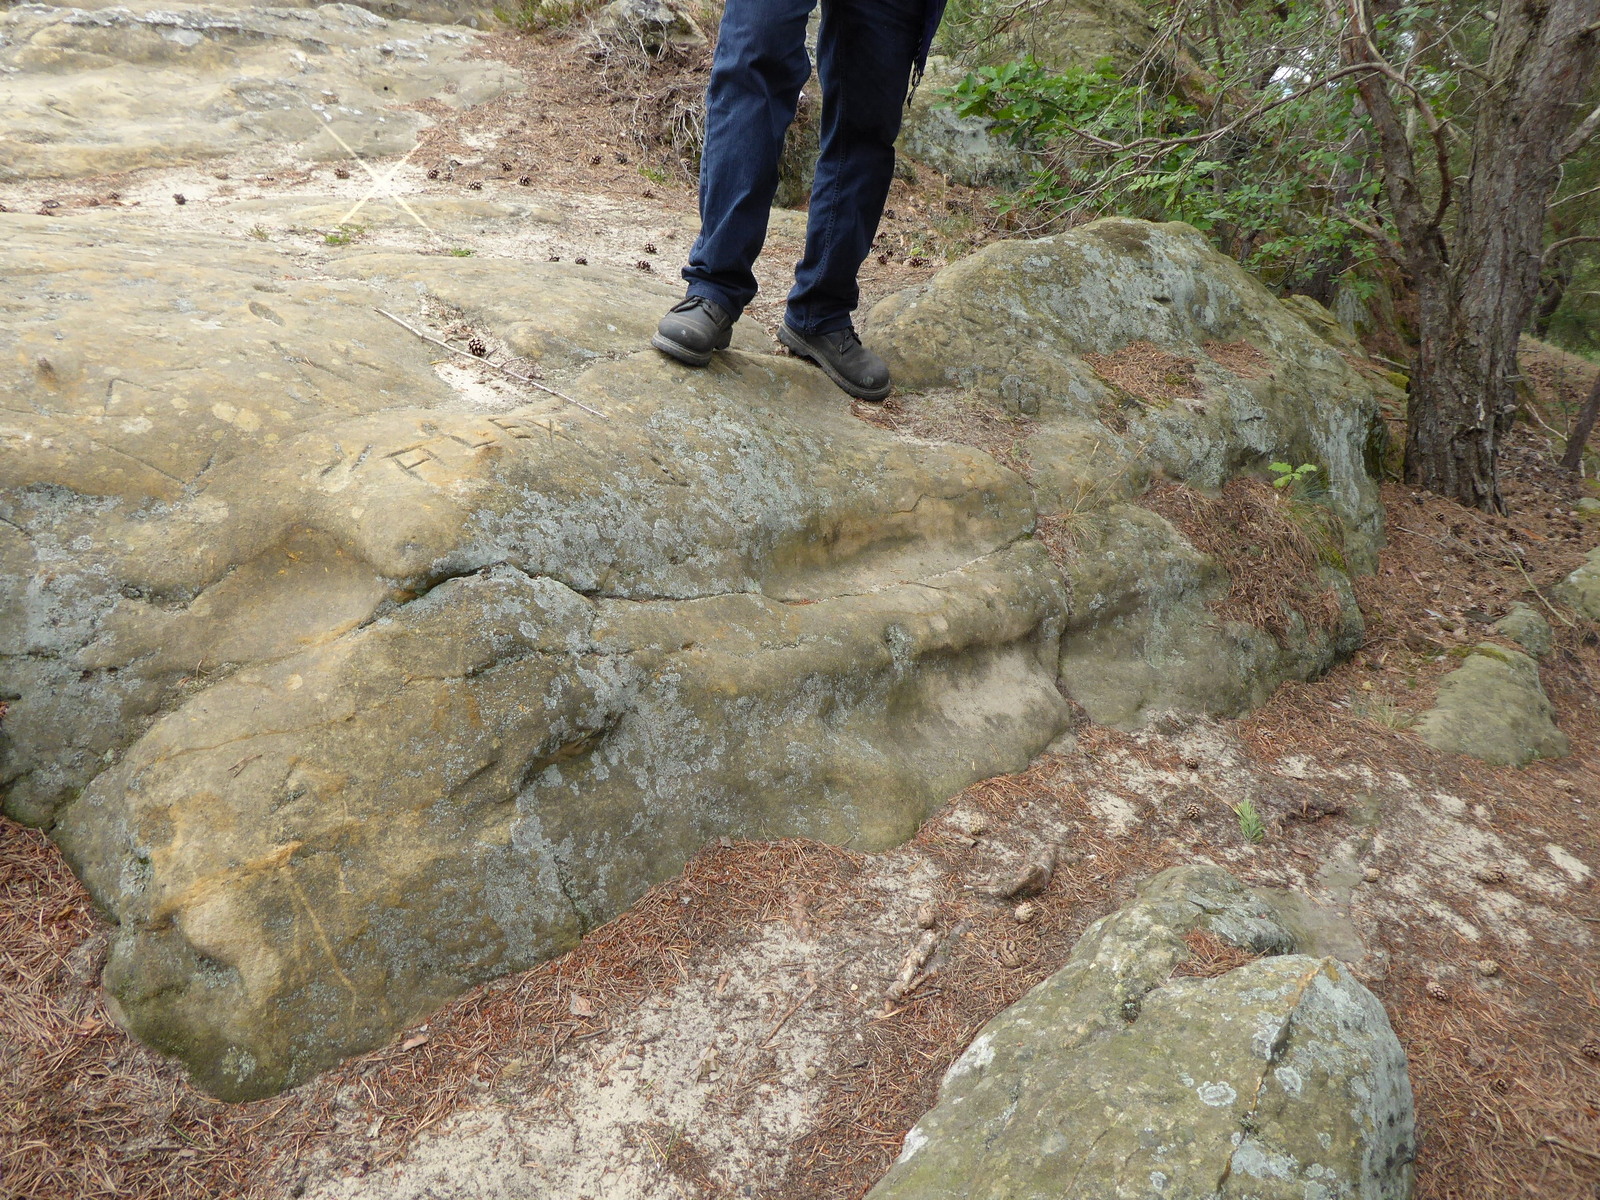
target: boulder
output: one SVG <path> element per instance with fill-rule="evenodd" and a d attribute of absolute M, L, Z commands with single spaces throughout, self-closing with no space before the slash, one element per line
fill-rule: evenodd
<path fill-rule="evenodd" d="M 619 42 L 635 46 L 649 54 L 658 55 L 670 49 L 685 50 L 707 46 L 706 35 L 689 15 L 663 0 L 612 0 L 596 12 L 591 19 L 590 37 L 600 44 Z"/>
<path fill-rule="evenodd" d="M 1257 703 L 1285 678 L 1311 678 L 1351 651 L 1362 628 L 1346 574 L 1371 569 L 1381 537 L 1381 512 L 1369 465 L 1381 444 L 1378 390 L 1300 317 L 1189 226 L 1110 219 L 1037 241 L 996 243 L 940 272 L 930 283 L 885 298 L 867 316 L 867 336 L 888 360 L 902 389 L 956 388 L 999 399 L 1030 428 L 1017 451 L 1029 463 L 1040 514 L 1057 520 L 1072 542 L 1065 569 L 1072 597 L 1062 661 L 1062 685 L 1098 721 L 1133 727 L 1171 706 L 1232 716 Z M 1322 502 L 1338 516 L 1344 538 L 1322 573 L 1343 614 L 1331 631 L 1310 631 L 1288 614 L 1289 634 L 1279 638 L 1212 612 L 1228 578 L 1165 519 L 1133 505 L 1156 477 L 1179 481 L 1208 494 L 1240 474 L 1263 473 L 1273 461 L 1316 464 Z M 1141 397 L 1116 381 L 1119 360 L 1167 385 Z"/>
<path fill-rule="evenodd" d="M 840 392 L 802 362 L 734 350 L 701 373 L 638 352 L 662 299 L 630 275 L 554 264 L 351 255 L 332 264 L 347 277 L 306 278 L 290 257 L 254 241 L 136 235 L 108 221 L 0 215 L 0 256 L 15 344 L 0 363 L 0 384 L 21 412 L 0 429 L 0 605 L 6 687 L 15 697 L 0 733 L 0 773 L 9 814 L 49 828 L 116 927 L 104 984 L 123 1022 L 150 1045 L 181 1057 L 202 1085 L 231 1100 L 268 1094 L 386 1038 L 469 986 L 562 952 L 713 838 L 806 836 L 873 850 L 904 840 L 933 807 L 973 780 L 1023 767 L 1069 720 L 1054 682 L 1064 598 L 1057 573 L 1030 534 L 1035 516 L 1026 482 L 972 448 L 904 442 L 853 418 Z M 565 392 L 603 417 L 544 393 L 491 406 L 434 369 L 435 350 L 373 310 L 453 295 L 445 263 L 484 298 L 471 319 L 542 363 Z"/>
<path fill-rule="evenodd" d="M 947 21 L 940 42 L 951 52 L 930 57 L 924 79 L 906 108 L 898 150 L 960 184 L 1017 189 L 1028 183 L 1033 157 L 998 133 L 989 119 L 956 117 L 943 93 L 961 80 L 973 66 L 996 65 L 1031 55 L 1048 69 L 1092 68 L 1105 59 L 1130 72 L 1155 42 L 1157 30 L 1140 5 L 1129 0 L 1044 0 L 1023 21 L 1001 11 L 1003 6 L 980 3 L 968 7 L 959 21 Z"/>
<path fill-rule="evenodd" d="M 1554 711 L 1540 680 L 1537 663 L 1527 655 L 1486 642 L 1471 649 L 1461 665 L 1441 680 L 1435 705 L 1419 719 L 1414 729 L 1424 742 L 1442 751 L 1468 755 L 1495 765 L 1524 765 L 1536 759 L 1564 757 L 1569 751 L 1568 739 L 1554 724 Z"/>
<path fill-rule="evenodd" d="M 807 364 L 770 355 L 750 324 L 705 372 L 639 351 L 673 289 L 632 271 L 343 248 L 319 263 L 250 238 L 139 229 L 100 210 L 64 220 L 0 213 L 0 270 L 13 342 L 0 353 L 0 387 L 14 402 L 0 429 L 0 654 L 9 708 L 0 731 L 0 786 L 9 815 L 50 829 L 116 928 L 104 983 L 122 1022 L 225 1098 L 263 1096 L 384 1039 L 466 988 L 560 952 L 715 838 L 801 835 L 875 850 L 905 839 L 934 806 L 976 779 L 1021 768 L 1069 724 L 1059 673 L 1097 710 L 1136 723 L 1157 703 L 1224 709 L 1251 704 L 1279 677 L 1313 671 L 1334 649 L 1215 620 L 1219 569 L 1135 499 L 1157 472 L 1211 488 L 1271 457 L 1322 464 L 1356 564 L 1376 539 L 1376 506 L 1360 466 L 1370 399 L 1338 356 L 1182 229 L 1112 221 L 1060 240 L 996 247 L 874 314 L 909 381 L 949 382 L 942 365 L 1031 415 L 1034 486 L 973 447 L 900 437 L 854 419 L 843 396 Z M 1246 375 L 1201 361 L 1205 394 L 1171 405 L 1135 403 L 1092 372 L 1082 355 L 1139 336 L 1186 348 L 1213 336 L 1249 342 L 1265 366 Z M 498 397 L 376 309 L 420 321 L 445 308 L 540 367 L 557 391 Z M 1038 497 L 1088 545 L 1062 576 L 1035 537 Z M 945 340 L 961 357 L 933 360 L 920 334 Z"/>
<path fill-rule="evenodd" d="M 967 71 L 945 56 L 931 56 L 924 76 L 905 111 L 897 151 L 945 175 L 950 181 L 968 186 L 1022 187 L 1029 180 L 1030 157 L 996 130 L 988 118 L 958 116 L 943 93 L 962 79 Z"/>
<path fill-rule="evenodd" d="M 1553 633 L 1548 620 L 1534 608 L 1521 602 L 1514 602 L 1505 616 L 1495 622 L 1493 629 L 1517 643 L 1532 656 L 1541 657 L 1549 653 L 1553 645 Z"/>
<path fill-rule="evenodd" d="M 203 161 L 267 143 L 305 160 L 341 160 L 356 152 L 367 157 L 409 152 L 426 118 L 410 107 L 425 99 L 455 108 L 480 103 L 521 85 L 518 71 L 473 53 L 478 36 L 463 29 L 387 20 L 366 9 L 343 3 L 315 7 L 166 3 L 155 0 L 129 0 L 114 6 L 22 4 L 0 11 L 0 103 L 8 116 L 0 137 L 0 180 L 84 176 Z"/>
<path fill-rule="evenodd" d="M 1587 554 L 1585 562 L 1563 579 L 1551 592 L 1555 598 L 1570 605 L 1582 615 L 1593 621 L 1600 621 L 1600 546 Z"/>
<path fill-rule="evenodd" d="M 1415 1136 L 1412 1098 L 1403 1052 L 1377 999 L 1338 960 L 1297 954 L 1293 936 L 1267 903 L 1216 867 L 1176 867 L 1157 876 L 1130 905 L 1090 926 L 1065 966 L 991 1021 L 946 1073 L 936 1106 L 907 1134 L 900 1158 L 869 1195 L 870 1200 L 1030 1200 L 1035 1197 L 1077 1195 L 1116 1200 L 1152 1197 L 1250 1197 L 1262 1200 L 1405 1200 L 1411 1193 Z M 1198 928 L 1263 957 L 1210 979 L 1173 975 L 1190 954 L 1183 935 Z"/>

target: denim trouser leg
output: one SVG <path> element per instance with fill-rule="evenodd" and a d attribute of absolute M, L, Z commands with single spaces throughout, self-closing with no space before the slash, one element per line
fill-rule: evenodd
<path fill-rule="evenodd" d="M 894 151 L 913 64 L 923 40 L 927 0 L 824 0 L 818 46 L 818 70 L 823 92 L 821 150 L 809 208 L 805 257 L 796 270 L 796 283 L 788 298 L 786 320 L 797 331 L 810 335 L 847 329 L 859 300 L 857 274 L 871 247 L 893 177 Z"/>
<path fill-rule="evenodd" d="M 758 290 L 752 267 L 765 239 L 770 208 L 778 183 L 778 166 L 784 138 L 811 67 L 805 49 L 805 23 L 817 0 L 727 0 L 706 98 L 705 148 L 702 157 L 699 191 L 701 228 L 683 272 L 689 294 L 706 297 L 736 315 L 747 306 Z"/>
<path fill-rule="evenodd" d="M 806 251 L 788 301 L 787 321 L 803 334 L 827 333 L 848 327 L 859 298 L 856 275 L 870 248 L 893 176 L 894 150 L 911 71 L 924 34 L 928 0 L 824 0 L 817 56 L 823 96 L 821 148 L 808 219 Z M 737 315 L 757 293 L 753 266 L 764 241 L 784 137 L 810 69 L 804 45 L 806 19 L 817 0 L 727 0 L 706 101 L 706 142 L 700 173 L 701 230 L 683 272 L 689 294 L 706 297 Z"/>

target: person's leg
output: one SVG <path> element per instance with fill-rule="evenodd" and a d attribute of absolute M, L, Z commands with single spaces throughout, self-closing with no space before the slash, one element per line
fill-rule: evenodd
<path fill-rule="evenodd" d="M 806 336 L 835 333 L 851 328 L 851 315 L 859 302 L 858 271 L 870 250 L 894 174 L 894 151 L 913 64 L 923 39 L 928 0 L 823 0 L 818 49 L 818 71 L 822 87 L 821 147 L 808 218 L 806 251 L 787 302 L 786 321 L 793 331 Z"/>
<path fill-rule="evenodd" d="M 689 295 L 707 298 L 736 318 L 757 293 L 752 267 L 764 243 L 771 204 L 778 184 L 779 161 L 786 132 L 794 116 L 800 92 L 811 70 L 805 47 L 805 23 L 817 0 L 727 0 L 706 98 L 705 141 L 701 164 L 699 199 L 702 228 L 683 272 Z"/>

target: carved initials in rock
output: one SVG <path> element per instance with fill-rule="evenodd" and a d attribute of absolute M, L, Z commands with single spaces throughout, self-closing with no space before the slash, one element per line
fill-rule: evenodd
<path fill-rule="evenodd" d="M 405 473 L 436 486 L 442 486 L 460 477 L 470 466 L 469 454 L 474 455 L 502 443 L 503 439 L 528 440 L 542 435 L 551 442 L 557 437 L 576 442 L 564 424 L 552 417 L 512 416 L 489 417 L 484 424 L 443 431 L 434 436 L 388 453 L 385 457 Z"/>

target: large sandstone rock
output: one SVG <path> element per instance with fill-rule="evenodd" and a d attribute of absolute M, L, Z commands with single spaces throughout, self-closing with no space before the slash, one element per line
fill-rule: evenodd
<path fill-rule="evenodd" d="M 1569 751 L 1568 739 L 1554 724 L 1554 710 L 1542 686 L 1536 661 L 1527 655 L 1486 642 L 1472 649 L 1463 664 L 1440 681 L 1436 703 L 1418 722 L 1414 731 L 1429 745 L 1448 752 L 1469 755 L 1495 765 L 1523 765 L 1540 758 L 1564 757 Z"/>
<path fill-rule="evenodd" d="M 1381 538 L 1380 506 L 1368 465 L 1381 429 L 1375 388 L 1294 312 L 1189 227 L 1111 219 L 1051 238 L 995 244 L 944 270 L 927 285 L 895 294 L 871 310 L 866 326 L 904 389 L 957 387 L 1000 398 L 1033 423 L 1018 452 L 1029 461 L 1040 513 L 1060 517 L 1076 548 L 1066 567 L 1072 598 L 1062 662 L 1063 684 L 1097 721 L 1132 726 L 1171 706 L 1231 715 L 1261 701 L 1283 678 L 1310 678 L 1348 652 L 1360 635 L 1360 618 L 1343 571 L 1370 570 Z M 1227 578 L 1164 518 L 1132 504 L 1155 477 L 1166 476 L 1210 493 L 1241 472 L 1263 472 L 1270 461 L 1314 464 L 1345 530 L 1343 547 L 1323 576 L 1336 593 L 1344 616 L 1331 632 L 1307 630 L 1290 615 L 1291 634 L 1281 641 L 1248 624 L 1216 618 L 1210 608 Z M 1142 399 L 1103 378 L 1085 356 L 1127 354 L 1134 345 L 1192 364 L 1193 384 L 1178 379 L 1171 399 Z"/>
<path fill-rule="evenodd" d="M 869 1196 L 873 1200 L 1019 1200 L 1070 1195 L 1109 1200 L 1248 1197 L 1258 1200 L 1405 1200 L 1411 1192 L 1415 1118 L 1404 1056 L 1380 1003 L 1338 962 L 1294 953 L 1294 939 L 1267 904 L 1217 868 L 1188 866 L 1158 875 L 1134 903 L 1089 927 L 1066 966 L 988 1024 L 944 1078 L 937 1105 L 906 1135 L 904 1153 Z M 1214 979 L 1172 977 L 1189 952 L 1182 935 L 1200 928 L 1266 956 Z"/>
<path fill-rule="evenodd" d="M 0 180 L 80 176 L 202 161 L 267 143 L 307 159 L 344 159 L 350 148 L 368 157 L 410 151 L 425 118 L 403 107 L 425 99 L 456 107 L 482 102 L 519 85 L 519 74 L 503 64 L 472 56 L 475 35 L 464 30 L 389 20 L 350 4 L 263 6 L 243 3 L 171 4 L 152 0 L 70 7 L 23 3 L 0 12 L 0 101 L 7 118 L 0 135 Z M 415 15 L 444 16 L 449 5 L 423 3 Z M 409 14 L 413 7 L 397 1 L 384 9 Z"/>
<path fill-rule="evenodd" d="M 332 265 L 354 278 L 298 279 L 291 260 L 258 243 L 121 234 L 110 221 L 0 216 L 0 255 L 14 342 L 0 362 L 0 389 L 12 398 L 0 466 L 0 599 L 6 691 L 16 696 L 0 735 L 7 812 L 50 827 L 117 928 L 104 983 L 128 1026 L 230 1099 L 266 1094 L 384 1038 L 467 986 L 562 951 L 716 836 L 806 836 L 875 849 L 905 839 L 932 807 L 972 780 L 1024 765 L 1067 720 L 1054 680 L 1063 598 L 1059 579 L 1030 534 L 1035 516 L 1026 483 L 974 449 L 902 442 L 852 418 L 839 392 L 801 362 L 734 351 L 702 373 L 633 350 L 660 314 L 661 296 L 628 275 L 553 264 L 350 255 Z M 545 395 L 487 410 L 443 382 L 428 347 L 372 310 L 451 293 L 454 282 L 483 297 L 472 318 L 540 362 L 605 420 Z"/>

